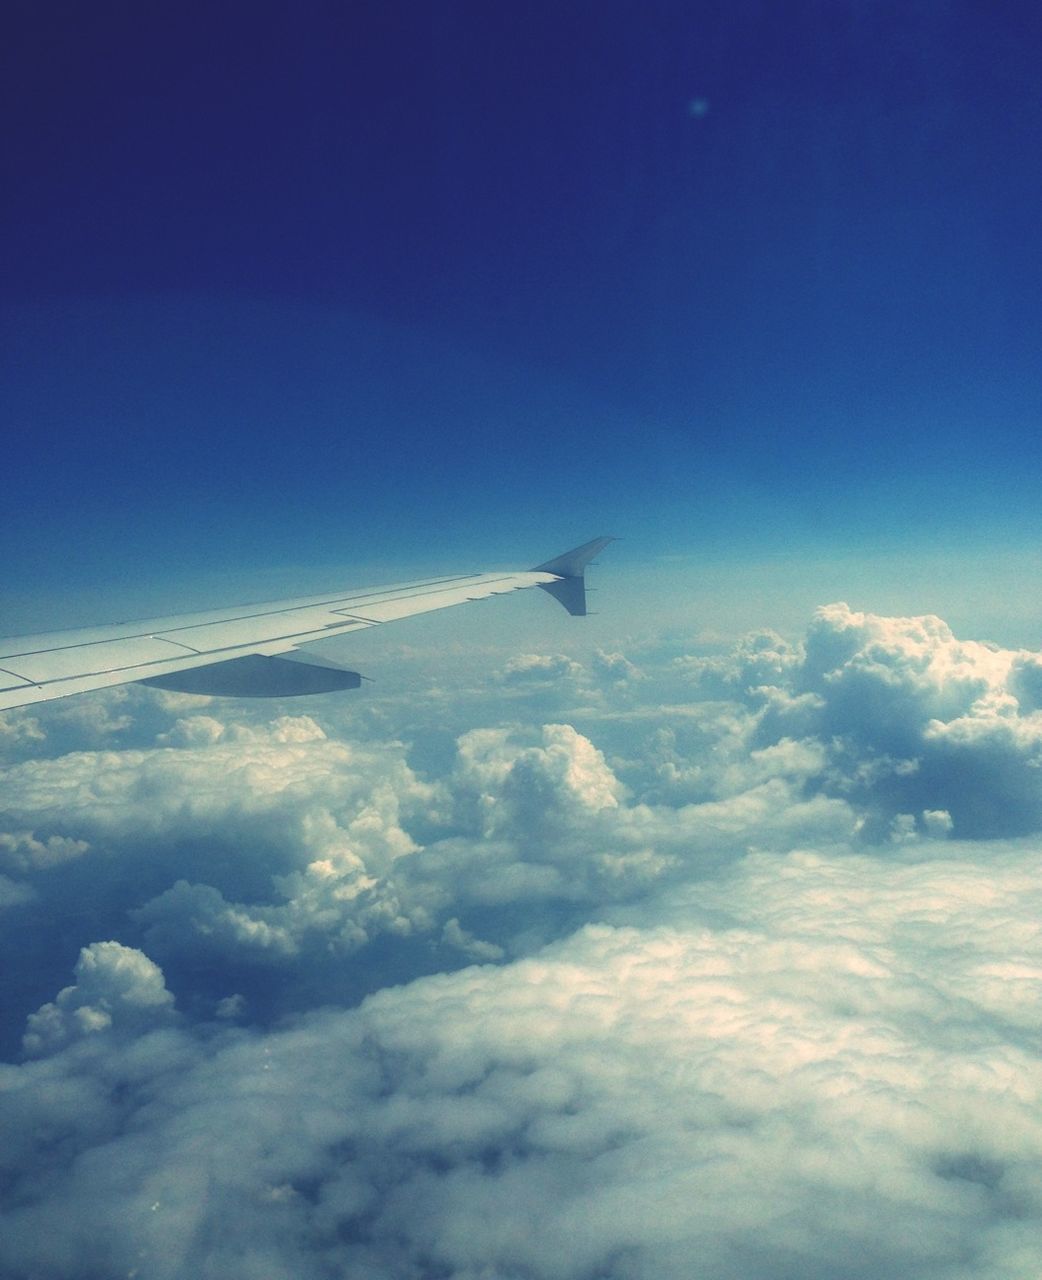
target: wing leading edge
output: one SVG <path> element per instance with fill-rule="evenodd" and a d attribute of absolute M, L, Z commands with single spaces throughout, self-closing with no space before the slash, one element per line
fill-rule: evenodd
<path fill-rule="evenodd" d="M 574 615 L 586 614 L 584 572 L 588 563 L 612 538 L 599 538 L 528 571 L 453 576 L 186 615 L 172 616 L 82 630 L 0 639 L 0 711 L 119 684 L 139 682 L 166 689 L 232 696 L 288 696 L 357 687 L 361 677 L 326 659 L 297 652 L 300 645 L 431 611 L 539 585 Z"/>

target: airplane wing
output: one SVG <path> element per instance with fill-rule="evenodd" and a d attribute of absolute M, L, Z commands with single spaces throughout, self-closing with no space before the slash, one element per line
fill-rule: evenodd
<path fill-rule="evenodd" d="M 288 696 L 357 687 L 362 677 L 328 660 L 298 651 L 301 645 L 458 604 L 538 585 L 551 594 L 573 615 L 586 614 L 584 572 L 589 561 L 612 539 L 603 536 L 527 571 L 459 575 L 132 622 L 87 629 L 0 639 L 0 711 L 119 684 L 137 682 L 168 690 L 230 696 Z"/>

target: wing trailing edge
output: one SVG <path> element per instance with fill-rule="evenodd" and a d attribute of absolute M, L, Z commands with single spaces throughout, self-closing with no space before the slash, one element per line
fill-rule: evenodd
<path fill-rule="evenodd" d="M 592 558 L 613 539 L 600 537 L 527 571 L 465 574 L 339 592 L 75 630 L 0 639 L 0 711 L 121 684 L 142 683 L 167 690 L 225 696 L 268 697 L 291 696 L 358 687 L 360 675 L 324 658 L 299 654 L 300 646 L 440 609 L 536 586 L 550 592 L 571 615 L 586 615 L 584 571 Z"/>

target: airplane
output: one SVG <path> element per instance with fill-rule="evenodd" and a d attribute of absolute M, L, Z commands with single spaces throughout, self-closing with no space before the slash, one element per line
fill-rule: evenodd
<path fill-rule="evenodd" d="M 298 650 L 301 645 L 442 608 L 537 586 L 549 593 L 573 616 L 586 615 L 585 568 L 613 538 L 599 537 L 526 571 L 446 576 L 378 587 L 81 629 L 0 639 L 0 711 L 121 684 L 135 683 L 170 691 L 237 697 L 279 697 L 321 693 L 359 687 L 362 676 L 330 660 Z"/>

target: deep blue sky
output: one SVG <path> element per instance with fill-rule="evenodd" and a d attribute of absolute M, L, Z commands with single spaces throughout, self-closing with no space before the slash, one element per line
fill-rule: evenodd
<path fill-rule="evenodd" d="M 55 4 L 11 4 L 2 48 L 4 357 L 5 576 L 12 591 L 266 563 L 502 562 L 608 531 L 627 535 L 627 555 L 695 551 L 759 554 L 774 547 L 1019 547 L 1039 540 L 1042 226 L 1042 11 L 1025 4 L 876 2 L 558 3 Z"/>

